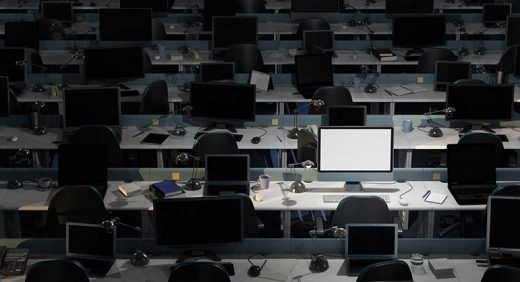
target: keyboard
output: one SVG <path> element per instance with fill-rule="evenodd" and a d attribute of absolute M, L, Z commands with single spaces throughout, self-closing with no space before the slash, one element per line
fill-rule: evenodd
<path fill-rule="evenodd" d="M 338 203 L 345 198 L 352 196 L 356 196 L 355 195 L 351 195 L 335 194 L 331 194 L 329 195 L 323 195 L 323 202 L 326 203 Z M 374 196 L 378 197 L 382 199 L 387 203 L 390 203 L 390 200 L 389 195 L 381 194 L 373 194 L 375 195 L 370 194 L 370 196 Z"/>
<path fill-rule="evenodd" d="M 233 134 L 233 136 L 236 142 L 240 142 L 242 140 L 243 136 L 242 134 Z M 198 139 L 201 136 L 207 133 L 208 132 L 197 132 L 194 137 L 194 139 Z"/>

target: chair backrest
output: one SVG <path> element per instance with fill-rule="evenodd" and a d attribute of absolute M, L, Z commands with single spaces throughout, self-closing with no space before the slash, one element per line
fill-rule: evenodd
<path fill-rule="evenodd" d="M 506 186 L 500 187 L 493 191 L 492 195 L 499 196 L 520 196 L 520 185 L 508 185 Z"/>
<path fill-rule="evenodd" d="M 235 63 L 235 73 L 250 73 L 252 69 L 259 71 L 266 72 L 266 68 L 260 51 L 255 44 L 232 44 L 228 49 L 225 54 L 225 61 Z"/>
<path fill-rule="evenodd" d="M 373 264 L 366 267 L 360 272 L 356 281 L 358 282 L 381 281 L 413 281 L 413 277 L 410 269 L 408 265 L 404 262 L 400 260 L 392 260 Z"/>
<path fill-rule="evenodd" d="M 458 142 L 459 144 L 478 143 L 493 143 L 495 150 L 495 163 L 497 167 L 508 167 L 508 158 L 506 153 L 502 142 L 500 138 L 494 134 L 477 132 L 478 133 L 471 133 L 464 135 L 460 138 Z"/>
<path fill-rule="evenodd" d="M 324 19 L 319 18 L 315 18 L 313 19 L 307 19 L 300 23 L 297 30 L 296 38 L 299 40 L 303 40 L 303 33 L 304 31 L 317 30 L 330 30 L 331 28 L 329 23 Z"/>
<path fill-rule="evenodd" d="M 264 0 L 235 0 L 235 13 L 262 13 L 266 11 Z"/>
<path fill-rule="evenodd" d="M 203 165 L 205 161 L 205 156 L 208 154 L 239 154 L 238 146 L 232 134 L 228 132 L 222 131 L 218 132 L 213 132 L 207 133 L 199 137 L 195 142 L 192 149 L 194 155 L 200 157 L 200 164 Z"/>
<path fill-rule="evenodd" d="M 519 45 L 513 45 L 508 47 L 501 57 L 498 64 L 498 69 L 502 69 L 504 72 L 509 73 L 513 73 L 515 68 L 515 60 L 516 47 Z"/>
<path fill-rule="evenodd" d="M 372 223 L 377 224 L 393 223 L 393 221 L 386 203 L 383 199 L 373 196 L 352 196 L 344 199 L 339 203 L 331 222 L 331 226 L 343 227 L 347 224 L 351 223 L 368 224 Z"/>
<path fill-rule="evenodd" d="M 83 266 L 77 262 L 73 260 L 65 259 L 59 260 L 51 260 L 38 262 L 31 266 L 28 271 L 26 277 L 25 282 L 70 282 L 72 281 L 77 282 L 88 282 L 90 281 L 87 273 Z"/>
<path fill-rule="evenodd" d="M 48 213 L 45 228 L 46 233 L 50 237 L 64 237 L 65 233 L 65 226 L 66 222 L 73 222 L 90 223 L 95 224 L 100 223 L 107 218 L 107 213 L 103 199 L 99 192 L 94 188 L 90 186 L 80 185 L 75 186 L 67 186 L 61 187 L 51 199 L 48 208 Z"/>
<path fill-rule="evenodd" d="M 243 236 L 246 238 L 257 238 L 259 233 L 259 229 L 258 222 L 255 209 L 253 203 L 251 199 L 248 195 L 240 193 L 232 194 L 225 195 L 222 197 L 238 197 L 243 199 L 243 207 L 242 211 L 243 215 Z"/>
<path fill-rule="evenodd" d="M 477 79 L 459 79 L 452 84 L 457 85 L 480 85 L 487 84 L 484 81 Z"/>
<path fill-rule="evenodd" d="M 312 104 L 309 108 L 309 114 L 326 114 L 329 106 L 353 105 L 352 97 L 350 91 L 346 87 L 340 86 L 327 86 L 317 89 L 313 96 L 313 100 L 322 100 L 325 105 L 320 107 L 313 106 Z"/>
<path fill-rule="evenodd" d="M 184 262 L 176 265 L 171 269 L 170 276 L 168 282 L 230 282 L 230 279 L 229 275 L 223 266 L 214 262 Z"/>
<path fill-rule="evenodd" d="M 166 81 L 162 80 L 157 80 L 146 87 L 143 94 L 140 107 L 139 114 L 146 114 L 150 115 L 155 114 L 160 115 L 169 114 L 168 89 Z"/>
<path fill-rule="evenodd" d="M 418 63 L 417 70 L 418 73 L 435 73 L 436 65 L 436 61 L 457 61 L 458 58 L 451 50 L 442 48 L 436 48 L 424 52 L 421 56 Z"/>
<path fill-rule="evenodd" d="M 62 32 L 64 32 L 63 28 L 59 20 L 53 19 L 39 19 L 38 21 L 39 35 L 39 39 L 42 40 L 62 40 L 64 36 Z"/>
<path fill-rule="evenodd" d="M 143 51 L 142 62 L 143 60 L 143 69 L 144 73 L 152 73 L 153 69 L 153 67 L 151 59 L 149 54 L 145 51 Z"/>
<path fill-rule="evenodd" d="M 519 281 L 520 273 L 520 268 L 502 265 L 493 265 L 486 270 L 480 282 L 515 282 Z"/>
<path fill-rule="evenodd" d="M 297 137 L 297 162 L 302 162 L 306 160 L 310 160 L 317 164 L 317 139 L 315 135 L 311 131 L 306 129 L 302 129 L 299 133 Z"/>
<path fill-rule="evenodd" d="M 156 41 L 159 40 L 165 40 L 167 39 L 167 35 L 165 27 L 163 23 L 158 19 L 152 19 L 152 40 Z"/>
<path fill-rule="evenodd" d="M 107 145 L 107 162 L 109 167 L 118 167 L 122 166 L 123 162 L 123 156 L 122 151 L 119 144 L 119 140 L 116 134 L 113 129 L 107 126 L 101 125 L 85 125 L 76 130 L 73 135 L 71 139 L 71 143 L 76 144 L 103 144 Z"/>

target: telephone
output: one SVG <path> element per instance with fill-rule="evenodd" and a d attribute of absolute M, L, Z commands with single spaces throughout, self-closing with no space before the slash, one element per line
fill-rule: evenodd
<path fill-rule="evenodd" d="M 29 254 L 29 249 L 23 248 L 8 248 L 4 246 L 0 246 L 0 257 L 1 263 L 0 270 L 0 274 L 8 276 L 24 275 L 25 271 Z"/>

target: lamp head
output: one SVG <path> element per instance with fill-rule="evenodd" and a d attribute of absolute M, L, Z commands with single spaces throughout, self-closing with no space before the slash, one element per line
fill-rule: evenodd
<path fill-rule="evenodd" d="M 457 112 L 456 111 L 456 109 L 452 107 L 447 107 L 445 111 L 446 115 L 449 117 L 451 117 L 453 113 Z"/>
<path fill-rule="evenodd" d="M 307 161 L 302 162 L 302 164 L 301 164 L 303 168 L 310 168 L 314 166 L 315 164 L 314 162 L 310 160 L 305 160 Z"/>
<path fill-rule="evenodd" d="M 26 65 L 27 63 L 26 61 L 22 60 L 18 60 L 16 61 L 15 62 L 15 66 L 18 67 L 22 67 Z"/>
<path fill-rule="evenodd" d="M 23 148 L 19 148 L 15 154 L 15 157 L 27 158 L 30 154 L 30 151 L 27 149 Z"/>
<path fill-rule="evenodd" d="M 185 164 L 189 161 L 190 157 L 190 155 L 185 152 L 184 152 L 180 154 L 176 157 L 176 163 L 179 164 Z"/>
<path fill-rule="evenodd" d="M 324 101 L 320 99 L 315 99 L 317 100 L 312 100 L 311 102 L 313 106 L 317 108 L 321 108 L 321 107 L 325 106 L 325 102 Z"/>
<path fill-rule="evenodd" d="M 113 233 L 112 232 L 116 227 L 116 219 L 112 219 L 110 220 L 106 220 L 101 223 L 102 226 L 105 231 L 109 233 Z"/>

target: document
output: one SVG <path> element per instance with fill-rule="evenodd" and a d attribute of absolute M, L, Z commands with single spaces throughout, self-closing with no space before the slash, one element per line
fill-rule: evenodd
<path fill-rule="evenodd" d="M 427 89 L 417 84 L 405 84 L 407 85 L 402 85 L 386 88 L 384 89 L 388 94 L 398 96 L 406 95 L 426 91 Z"/>

